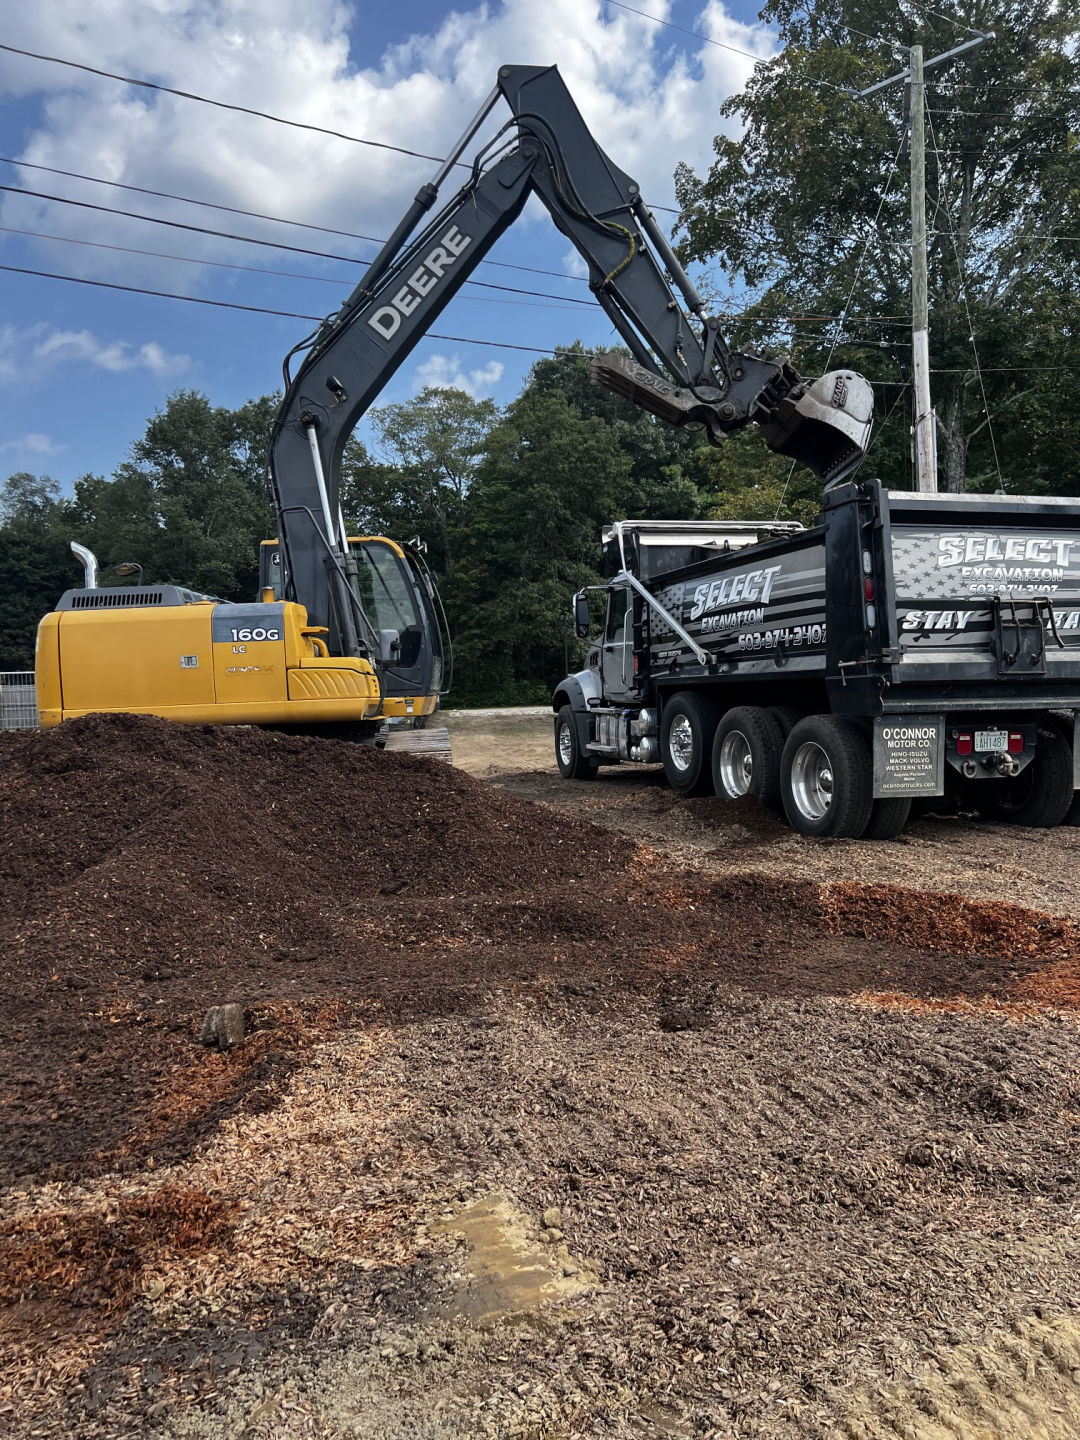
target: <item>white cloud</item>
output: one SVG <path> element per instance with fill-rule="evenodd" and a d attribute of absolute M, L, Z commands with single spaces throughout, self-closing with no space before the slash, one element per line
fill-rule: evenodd
<path fill-rule="evenodd" d="M 464 391 L 476 399 L 492 392 L 503 374 L 504 367 L 502 363 L 494 360 L 479 368 L 466 372 L 462 370 L 460 357 L 434 354 L 417 367 L 414 376 L 416 392 L 428 387 L 433 388 L 456 389 Z"/>
<path fill-rule="evenodd" d="M 588 266 L 576 249 L 570 248 L 562 257 L 562 264 L 564 272 L 571 277 L 584 279 L 588 277 Z"/>
<path fill-rule="evenodd" d="M 63 364 L 78 363 L 116 373 L 144 370 L 160 379 L 176 378 L 190 366 L 188 355 L 167 352 L 158 342 L 152 341 L 136 346 L 125 340 L 103 342 L 88 330 L 63 330 L 41 323 L 20 330 L 11 324 L 0 326 L 0 382 L 38 381 Z"/>
<path fill-rule="evenodd" d="M 181 354 L 168 354 L 158 342 L 147 342 L 136 348 L 126 341 L 100 342 L 89 330 L 78 331 L 55 331 L 33 348 L 33 359 L 43 362 L 60 361 L 81 361 L 114 373 L 145 369 L 159 378 L 175 375 L 185 370 L 190 362 L 188 356 Z"/>
<path fill-rule="evenodd" d="M 17 438 L 3 442 L 0 446 L 0 454 L 8 452 L 40 458 L 47 458 L 57 455 L 67 448 L 66 445 L 56 442 L 49 435 L 38 432 L 27 432 Z"/>
<path fill-rule="evenodd" d="M 648 19 L 589 0 L 510 0 L 450 12 L 433 32 L 412 37 L 379 57 L 362 49 L 362 18 L 340 3 L 314 6 L 306 0 L 117 0 L 90 6 L 69 0 L 39 0 L 33 5 L 8 6 L 4 38 L 11 44 L 52 54 L 435 156 L 464 128 L 506 60 L 557 64 L 588 125 L 617 164 L 641 182 L 644 195 L 659 205 L 673 202 L 672 173 L 678 160 L 708 166 L 714 130 L 721 127 L 717 107 L 747 77 L 753 62 L 727 50 L 679 37 Z M 43 117 L 20 151 L 27 161 L 379 236 L 387 233 L 433 168 L 432 162 L 359 145 L 5 54 L 0 60 L 0 92 L 41 97 Z M 253 260 L 248 246 L 9 194 L 0 208 L 4 224 L 202 258 Z M 24 169 L 19 182 L 31 188 L 232 231 L 305 242 L 302 233 Z M 170 278 L 170 288 L 197 287 L 208 273 L 197 266 L 63 246 L 65 266 L 82 275 Z M 696 24 L 709 37 L 765 56 L 773 46 L 768 31 L 735 22 L 719 0 L 709 0 Z M 323 236 L 314 247 L 371 254 L 371 246 Z M 670 0 L 641 0 L 657 19 L 670 15 Z M 501 104 L 486 127 L 489 135 L 508 115 Z M 59 246 L 37 242 L 54 259 Z"/>

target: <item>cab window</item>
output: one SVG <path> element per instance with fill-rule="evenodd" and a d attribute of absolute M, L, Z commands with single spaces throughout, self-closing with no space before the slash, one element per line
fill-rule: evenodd
<path fill-rule="evenodd" d="M 398 631 L 401 647 L 401 663 L 406 669 L 418 662 L 423 639 L 423 629 L 413 590 L 401 559 L 391 547 L 378 540 L 350 547 L 358 563 L 358 586 L 361 605 L 377 630 Z"/>
<path fill-rule="evenodd" d="M 609 592 L 607 618 L 605 630 L 605 642 L 614 643 L 624 640 L 628 602 L 628 590 L 624 587 Z"/>

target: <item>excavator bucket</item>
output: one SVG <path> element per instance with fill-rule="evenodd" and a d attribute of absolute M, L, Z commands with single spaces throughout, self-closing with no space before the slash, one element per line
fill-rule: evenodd
<path fill-rule="evenodd" d="M 861 375 L 850 371 L 832 371 L 811 383 L 802 381 L 785 363 L 773 377 L 791 385 L 783 401 L 767 412 L 761 407 L 750 415 L 759 422 L 766 444 L 775 451 L 803 463 L 828 484 L 841 479 L 861 461 L 868 445 L 873 412 L 873 389 Z M 590 363 L 590 381 L 625 397 L 675 427 L 696 422 L 704 425 L 713 444 L 721 444 L 726 434 L 746 423 L 737 419 L 732 405 L 724 406 L 724 392 L 716 389 L 678 387 L 630 358 L 615 352 L 595 354 Z"/>
<path fill-rule="evenodd" d="M 864 377 L 852 371 L 831 371 L 809 384 L 797 386 L 761 425 L 763 437 L 771 449 L 806 465 L 828 485 L 839 481 L 859 464 L 866 452 L 871 431 L 874 403 L 872 387 Z"/>

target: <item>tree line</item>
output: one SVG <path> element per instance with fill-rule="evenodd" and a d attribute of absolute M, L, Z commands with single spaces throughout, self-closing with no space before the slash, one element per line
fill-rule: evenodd
<path fill-rule="evenodd" d="M 349 533 L 423 540 L 444 600 L 456 652 L 456 703 L 495 704 L 544 700 L 564 667 L 581 659 L 568 614 L 572 591 L 598 579 L 600 528 L 627 514 L 694 519 L 708 513 L 714 489 L 699 435 L 670 430 L 627 403 L 589 385 L 587 355 L 580 347 L 566 355 L 538 362 L 521 394 L 505 409 L 457 390 L 427 389 L 413 400 L 372 411 L 373 442 L 351 441 L 343 464 L 341 502 Z M 0 614 L 0 668 L 30 668 L 36 624 L 67 587 L 81 583 L 68 541 L 86 543 L 100 559 L 103 583 L 129 583 L 114 568 L 138 564 L 147 583 L 173 582 L 229 600 L 256 594 L 258 543 L 275 532 L 264 466 L 278 395 L 264 396 L 235 410 L 214 406 L 198 391 L 178 391 L 155 417 L 111 478 L 84 475 L 66 497 L 48 477 L 17 473 L 0 486 L 0 584 L 8 598 Z"/>

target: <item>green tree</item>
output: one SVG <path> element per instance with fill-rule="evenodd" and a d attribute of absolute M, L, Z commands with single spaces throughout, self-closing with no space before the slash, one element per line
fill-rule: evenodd
<path fill-rule="evenodd" d="M 384 532 L 401 541 L 418 532 L 429 544 L 432 562 L 439 573 L 452 580 L 457 566 L 469 493 L 491 430 L 500 413 L 491 399 L 477 399 L 460 390 L 428 387 L 413 401 L 383 406 L 370 412 L 380 452 L 376 458 L 358 441 L 348 448 L 342 479 L 342 505 L 348 521 L 363 533 Z"/>
<path fill-rule="evenodd" d="M 502 423 L 493 431 L 470 498 L 469 547 L 447 596 L 456 633 L 457 669 L 461 699 L 492 704 L 545 699 L 571 656 L 568 613 L 571 592 L 597 578 L 601 524 L 626 513 L 626 503 L 633 490 L 631 461 L 611 423 L 584 415 L 562 395 L 529 386 L 511 405 Z"/>
<path fill-rule="evenodd" d="M 103 565 L 132 560 L 142 565 L 147 580 L 178 583 L 232 600 L 251 596 L 258 585 L 258 541 L 273 534 L 274 524 L 265 475 L 270 433 L 278 400 L 273 396 L 262 397 L 234 410 L 214 406 L 197 391 L 180 391 L 171 396 L 108 482 L 96 476 L 77 482 L 73 510 Z"/>
<path fill-rule="evenodd" d="M 743 93 L 726 102 L 721 113 L 745 122 L 738 137 L 717 136 L 714 162 L 703 177 L 681 165 L 677 174 L 685 259 L 720 264 L 751 299 L 738 339 L 779 345 L 791 334 L 800 368 L 813 374 L 835 349 L 832 364 L 851 365 L 878 382 L 880 438 L 872 464 L 894 485 L 907 477 L 906 410 L 901 385 L 909 378 L 909 204 L 906 180 L 892 169 L 900 147 L 899 88 L 869 103 L 846 92 L 885 77 L 898 63 L 884 41 L 924 44 L 928 57 L 949 49 L 976 27 L 996 32 L 996 40 L 928 74 L 931 357 L 943 489 L 998 486 L 997 468 L 969 337 L 974 333 L 1007 488 L 1076 490 L 1080 477 L 1072 457 L 1064 467 L 1050 431 L 1047 453 L 1032 453 L 1030 421 L 1045 383 L 1075 413 L 1080 342 L 1074 329 L 1065 334 L 1059 318 L 1075 319 L 1075 244 L 1044 237 L 1080 234 L 1080 50 L 1075 7 L 1050 0 L 968 0 L 949 20 L 907 0 L 823 0 L 809 8 L 794 0 L 767 0 L 762 16 L 777 27 L 784 48 L 775 60 L 758 66 Z M 849 294 L 855 299 L 842 332 L 830 318 L 843 315 Z"/>
<path fill-rule="evenodd" d="M 4 599 L 0 612 L 0 669 L 32 669 L 36 628 L 42 616 L 53 607 L 63 590 L 78 583 L 78 567 L 71 554 L 68 543 L 71 533 L 58 485 L 50 478 L 17 471 L 0 486 L 0 594 Z"/>
<path fill-rule="evenodd" d="M 590 354 L 577 342 L 556 356 L 538 361 L 531 371 L 527 387 L 534 395 L 561 395 L 578 415 L 604 423 L 630 461 L 631 486 L 621 498 L 625 513 L 607 518 L 646 517 L 660 519 L 694 519 L 703 515 L 709 499 L 701 491 L 702 456 L 711 450 L 700 429 L 676 429 L 660 421 L 625 398 L 591 383 L 589 375 Z"/>

